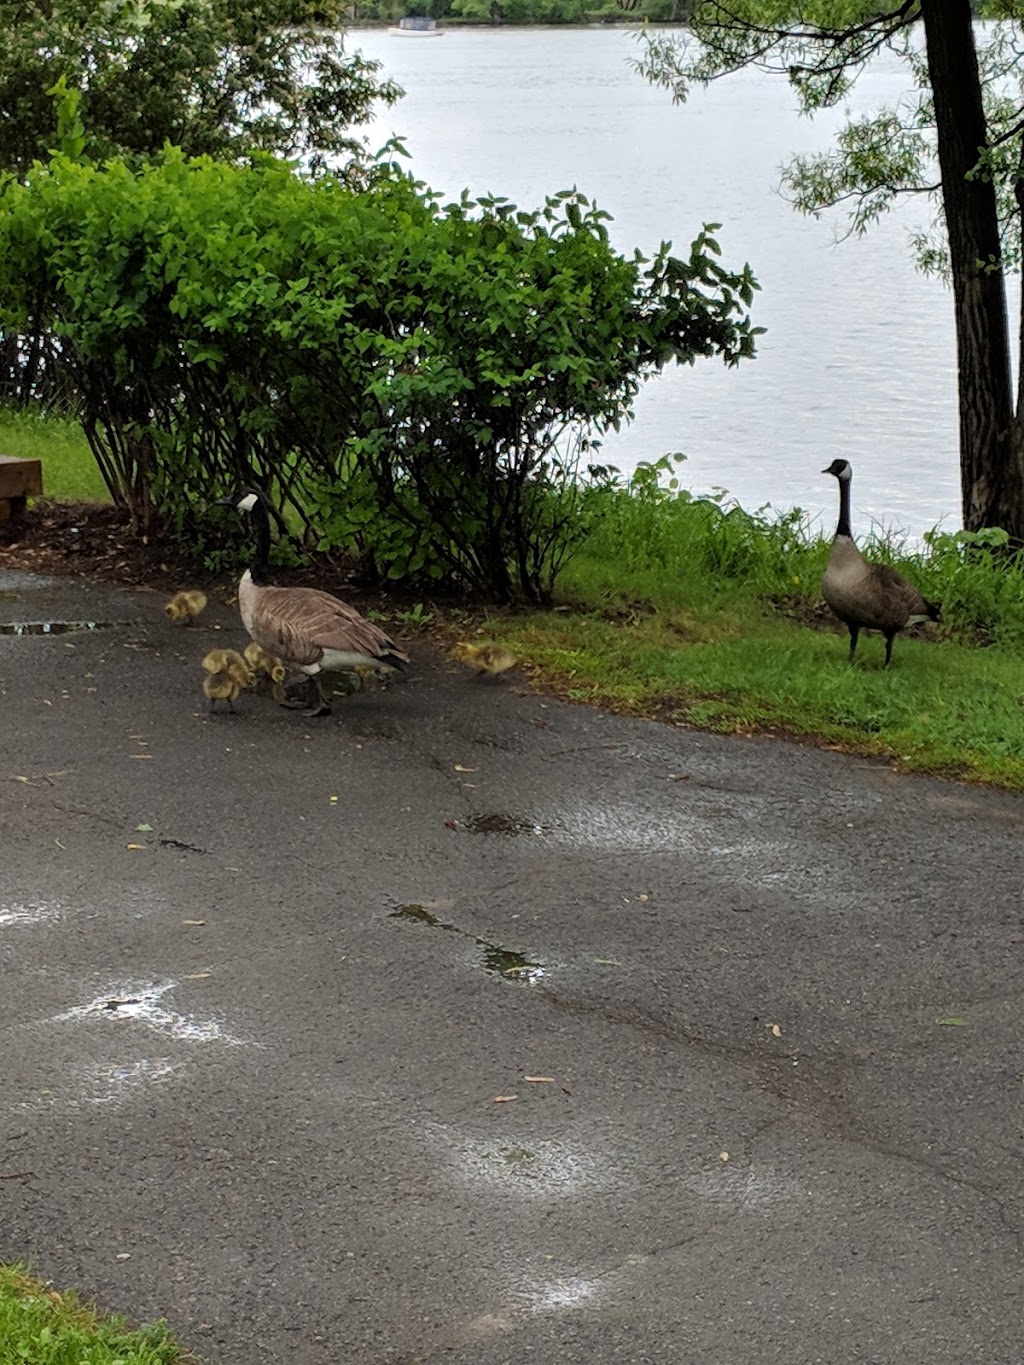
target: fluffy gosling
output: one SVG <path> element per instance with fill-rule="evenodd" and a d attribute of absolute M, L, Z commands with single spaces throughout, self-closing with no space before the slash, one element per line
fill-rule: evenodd
<path fill-rule="evenodd" d="M 452 651 L 455 658 L 476 669 L 478 676 L 498 676 L 516 665 L 516 658 L 507 648 L 495 642 L 477 644 L 458 642 Z"/>
<path fill-rule="evenodd" d="M 203 691 L 208 700 L 210 712 L 215 711 L 217 700 L 226 700 L 228 711 L 234 712 L 234 700 L 242 690 L 252 685 L 254 676 L 247 662 L 237 651 L 229 649 L 215 649 L 207 653 L 201 662 L 204 672 Z"/>
<path fill-rule="evenodd" d="M 283 684 L 286 676 L 286 669 L 281 659 L 270 654 L 254 641 L 250 641 L 243 652 L 245 661 L 254 672 L 258 674 L 262 672 L 275 684 Z"/>
<path fill-rule="evenodd" d="M 165 613 L 171 621 L 180 621 L 187 625 L 200 615 L 207 605 L 207 596 L 201 591 L 195 590 L 177 592 L 165 605 Z"/>

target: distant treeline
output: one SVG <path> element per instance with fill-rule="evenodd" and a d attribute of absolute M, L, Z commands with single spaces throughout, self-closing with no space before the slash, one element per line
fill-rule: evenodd
<path fill-rule="evenodd" d="M 692 0 L 353 0 L 350 10 L 350 22 L 393 22 L 406 14 L 425 14 L 455 23 L 461 22 L 518 25 L 543 24 L 626 23 L 646 19 L 659 22 L 680 22 L 692 9 Z"/>

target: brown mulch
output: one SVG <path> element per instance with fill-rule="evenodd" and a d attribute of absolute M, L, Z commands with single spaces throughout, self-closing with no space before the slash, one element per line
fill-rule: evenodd
<path fill-rule="evenodd" d="M 233 601 L 240 569 L 212 573 L 197 559 L 159 539 L 151 539 L 134 531 L 126 514 L 108 504 L 61 502 L 38 498 L 19 520 L 0 523 L 0 568 L 61 577 L 82 577 L 127 587 L 143 587 L 169 594 L 183 588 L 199 588 L 225 603 Z M 446 652 L 453 639 L 485 617 L 485 607 L 439 594 L 427 598 L 421 590 L 368 582 L 353 561 L 314 553 L 300 569 L 274 569 L 274 581 L 283 584 L 300 584 L 339 593 L 363 611 L 373 608 L 382 613 L 405 638 L 411 634 L 429 639 Z M 402 612 L 415 612 L 415 619 L 401 619 Z"/>
<path fill-rule="evenodd" d="M 0 524 L 0 567 L 60 576 L 89 576 L 104 582 L 173 588 L 185 582 L 203 587 L 212 586 L 215 580 L 184 561 L 182 556 L 135 534 L 125 514 L 108 504 L 68 503 L 39 499 L 19 519 Z"/>

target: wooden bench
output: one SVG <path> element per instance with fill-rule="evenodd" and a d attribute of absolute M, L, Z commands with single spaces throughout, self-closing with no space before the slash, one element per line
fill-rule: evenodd
<path fill-rule="evenodd" d="M 43 492 L 41 460 L 0 455 L 0 522 L 6 522 L 24 513 L 27 496 L 40 496 Z"/>

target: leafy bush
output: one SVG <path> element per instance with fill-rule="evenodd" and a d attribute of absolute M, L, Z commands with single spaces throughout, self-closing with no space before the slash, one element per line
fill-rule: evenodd
<path fill-rule="evenodd" d="M 199 507 L 213 489 L 241 481 L 262 483 L 290 520 L 325 546 L 354 545 L 393 577 L 426 573 L 500 596 L 544 597 L 560 564 L 585 526 L 585 493 L 574 476 L 594 437 L 625 420 L 643 379 L 667 363 L 717 355 L 731 364 L 753 353 L 755 331 L 746 312 L 756 286 L 748 270 L 727 272 L 708 228 L 680 260 L 664 245 L 652 260 L 620 256 L 609 244 L 604 215 L 574 191 L 555 196 L 534 213 L 494 198 L 446 204 L 391 166 L 380 165 L 371 185 L 358 190 L 330 176 L 311 182 L 270 158 L 242 168 L 169 151 L 161 162 L 134 170 L 116 160 L 98 168 L 61 155 L 0 190 L 0 328 L 51 331 L 79 401 L 84 428 L 112 495 L 144 529 L 157 525 L 206 541 L 213 534 Z"/>

